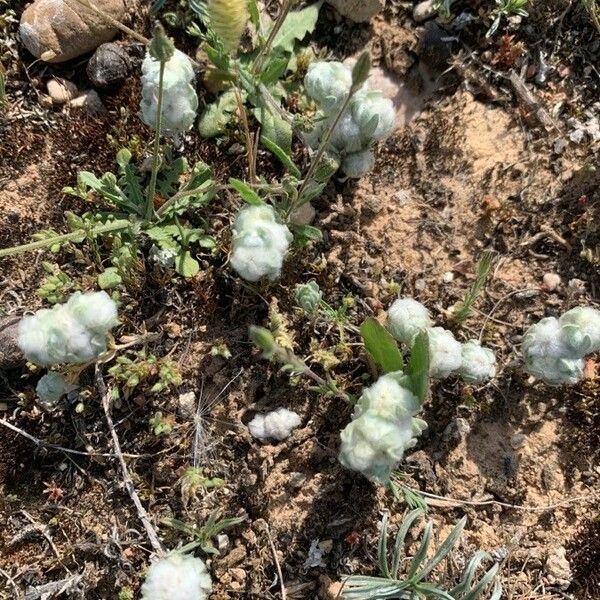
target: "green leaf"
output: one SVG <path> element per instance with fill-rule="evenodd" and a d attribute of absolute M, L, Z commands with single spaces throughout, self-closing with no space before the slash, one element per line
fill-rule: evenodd
<path fill-rule="evenodd" d="M 230 178 L 229 183 L 240 195 L 243 200 L 247 203 L 254 206 L 258 206 L 265 205 L 263 201 L 257 193 L 246 183 L 238 179 L 234 178 Z"/>
<path fill-rule="evenodd" d="M 175 264 L 175 269 L 177 273 L 187 278 L 195 276 L 199 271 L 200 267 L 198 261 L 192 257 L 190 252 L 188 250 L 184 250 L 176 259 Z"/>
<path fill-rule="evenodd" d="M 207 107 L 200 119 L 198 127 L 200 135 L 206 138 L 215 137 L 224 133 L 232 120 L 233 116 L 237 109 L 237 100 L 233 91 L 229 90 L 220 95 L 218 99 Z"/>
<path fill-rule="evenodd" d="M 321 230 L 316 227 L 309 225 L 290 224 L 290 227 L 294 236 L 294 242 L 297 246 L 302 247 L 313 241 L 321 241 L 323 236 Z"/>
<path fill-rule="evenodd" d="M 260 32 L 260 15 L 256 0 L 248 0 L 248 8 L 251 21 L 256 30 Z"/>
<path fill-rule="evenodd" d="M 122 279 L 118 272 L 117 268 L 113 267 L 108 267 L 107 269 L 98 275 L 97 279 L 99 287 L 103 290 L 112 289 L 116 287 L 122 283 Z"/>
<path fill-rule="evenodd" d="M 141 178 L 135 166 L 131 164 L 132 153 L 127 149 L 123 148 L 117 154 L 116 161 L 119 166 L 121 176 L 119 183 L 122 187 L 132 206 L 136 207 L 135 213 L 142 214 L 145 206 L 145 198 L 141 186 Z"/>
<path fill-rule="evenodd" d="M 412 348 L 409 363 L 406 370 L 412 392 L 416 395 L 420 402 L 423 403 L 427 396 L 429 377 L 429 367 L 430 361 L 428 337 L 426 332 L 421 332 L 416 338 Z"/>
<path fill-rule="evenodd" d="M 283 150 L 287 155 L 291 154 L 292 138 L 292 127 L 279 114 L 275 113 L 262 97 L 258 97 L 256 107 L 252 112 L 262 126 L 261 133 L 261 140 L 266 138 L 273 142 Z"/>
<path fill-rule="evenodd" d="M 404 365 L 401 353 L 395 340 L 379 322 L 373 318 L 369 318 L 363 322 L 360 328 L 360 333 L 366 348 L 368 352 L 375 362 L 386 373 L 403 370 Z"/>
<path fill-rule="evenodd" d="M 294 163 L 289 155 L 278 145 L 267 137 L 263 135 L 261 139 L 262 144 L 271 152 L 275 155 L 288 171 L 292 175 L 297 178 L 301 178 L 301 171 Z"/>
<path fill-rule="evenodd" d="M 314 31 L 317 21 L 320 9 L 324 0 L 319 1 L 299 11 L 291 11 L 283 23 L 273 42 L 273 48 L 279 48 L 287 52 L 293 52 L 296 40 L 301 40 L 309 33 Z"/>

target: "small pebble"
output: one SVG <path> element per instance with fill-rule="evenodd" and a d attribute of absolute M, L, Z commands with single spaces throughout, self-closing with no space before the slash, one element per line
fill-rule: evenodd
<path fill-rule="evenodd" d="M 46 87 L 49 95 L 54 105 L 61 105 L 65 104 L 77 96 L 78 92 L 77 86 L 68 80 L 63 78 L 51 78 L 46 85 Z"/>
<path fill-rule="evenodd" d="M 85 108 L 90 116 L 95 116 L 105 111 L 106 110 L 98 93 L 94 90 L 87 90 L 87 91 L 70 101 L 69 104 L 72 108 Z"/>
<path fill-rule="evenodd" d="M 544 288 L 548 291 L 554 291 L 559 287 L 561 283 L 561 279 L 558 274 L 549 272 L 549 273 L 544 274 L 543 279 L 543 284 Z"/>
<path fill-rule="evenodd" d="M 451 283 L 454 279 L 454 273 L 450 271 L 449 272 L 445 272 L 442 277 L 443 282 L 446 283 Z"/>

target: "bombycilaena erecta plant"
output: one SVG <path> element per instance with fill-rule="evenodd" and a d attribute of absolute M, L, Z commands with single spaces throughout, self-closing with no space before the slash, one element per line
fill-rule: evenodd
<path fill-rule="evenodd" d="M 248 428 L 252 436 L 262 441 L 271 440 L 281 441 L 289 437 L 292 431 L 301 424 L 301 420 L 298 414 L 285 408 L 280 408 L 263 414 L 257 414 L 248 424 Z"/>
<path fill-rule="evenodd" d="M 352 420 L 341 433 L 341 447 L 339 457 L 341 464 L 347 468 L 362 473 L 367 479 L 388 485 L 393 470 L 403 457 L 405 451 L 415 446 L 417 442 L 417 438 L 428 425 L 424 421 L 415 417 L 421 406 L 421 402 L 406 385 L 407 376 L 401 371 L 382 375 L 374 384 L 364 390 L 355 407 Z"/>
<path fill-rule="evenodd" d="M 207 9 L 209 22 L 210 26 L 222 42 L 225 49 L 229 54 L 233 55 L 237 54 L 241 39 L 248 21 L 248 4 L 247 0 L 207 0 Z"/>
<path fill-rule="evenodd" d="M 261 206 L 244 206 L 239 212 L 232 226 L 232 247 L 231 264 L 234 269 L 243 279 L 253 282 L 265 277 L 271 281 L 279 278 L 284 260 L 293 237 L 287 226 L 279 222 L 272 206 L 266 204 Z"/>
<path fill-rule="evenodd" d="M 200 558 L 178 552 L 173 552 L 151 564 L 146 575 L 145 581 L 141 589 L 142 600 L 207 600 L 212 590 L 212 581 L 205 564 Z"/>
<path fill-rule="evenodd" d="M 40 366 L 48 366 L 60 364 L 81 364 L 94 360 L 105 351 L 110 330 L 117 324 L 117 308 L 115 303 L 106 292 L 83 293 L 77 292 L 70 297 L 67 303 L 55 305 L 52 309 L 41 309 L 31 316 L 26 316 L 20 321 L 18 329 L 18 345 L 29 361 Z"/>
<path fill-rule="evenodd" d="M 327 139 L 327 150 L 340 160 L 342 169 L 348 177 L 360 178 L 372 169 L 375 161 L 372 147 L 375 142 L 383 140 L 392 132 L 395 122 L 395 111 L 392 101 L 386 98 L 377 90 L 369 90 L 365 85 L 366 77 L 358 84 L 353 77 L 353 69 L 343 63 L 335 62 L 314 62 L 309 67 L 304 81 L 307 94 L 317 103 L 322 116 L 311 136 L 322 141 Z"/>
<path fill-rule="evenodd" d="M 572 384 L 582 380 L 584 371 L 584 356 L 600 350 L 600 311 L 591 307 L 577 307 L 563 314 L 560 318 L 548 317 L 541 320 L 526 331 L 523 338 L 522 349 L 526 372 L 549 385 Z"/>
<path fill-rule="evenodd" d="M 494 377 L 496 373 L 496 359 L 492 350 L 481 346 L 478 341 L 472 340 L 462 344 L 458 341 L 450 331 L 440 327 L 434 327 L 429 312 L 425 306 L 411 298 L 402 298 L 396 300 L 389 308 L 387 317 L 386 326 L 395 339 L 411 347 L 416 335 L 420 332 L 427 332 L 430 355 L 430 376 L 435 379 L 443 379 L 453 374 L 461 376 L 467 383 L 484 383 Z"/>
<path fill-rule="evenodd" d="M 378 548 L 378 564 L 381 576 L 375 577 L 355 575 L 348 577 L 344 583 L 341 598 L 345 600 L 357 600 L 393 598 L 404 600 L 431 599 L 448 600 L 500 600 L 502 593 L 502 587 L 498 579 L 499 564 L 494 564 L 478 578 L 477 573 L 484 561 L 493 562 L 493 558 L 486 552 L 478 551 L 467 562 L 458 582 L 440 569 L 439 575 L 433 578 L 437 568 L 449 555 L 458 542 L 466 523 L 466 516 L 461 519 L 435 552 L 430 552 L 431 541 L 433 537 L 433 523 L 430 519 L 424 527 L 418 548 L 412 559 L 404 555 L 407 534 L 413 525 L 425 515 L 420 508 L 407 513 L 399 527 L 390 561 L 388 557 L 389 515 L 385 512 L 381 524 Z"/>

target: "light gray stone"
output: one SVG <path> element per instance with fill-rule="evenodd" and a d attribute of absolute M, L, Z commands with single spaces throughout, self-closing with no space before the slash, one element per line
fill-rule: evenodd
<path fill-rule="evenodd" d="M 19 31 L 22 42 L 34 56 L 47 62 L 58 63 L 72 59 L 93 50 L 103 43 L 111 40 L 119 30 L 106 21 L 103 17 L 84 6 L 76 0 L 36 0 L 23 11 Z M 124 0 L 95 0 L 95 5 L 101 10 L 117 21 L 122 21 L 126 13 Z"/>
<path fill-rule="evenodd" d="M 327 0 L 341 15 L 355 22 L 368 22 L 385 7 L 385 0 Z"/>

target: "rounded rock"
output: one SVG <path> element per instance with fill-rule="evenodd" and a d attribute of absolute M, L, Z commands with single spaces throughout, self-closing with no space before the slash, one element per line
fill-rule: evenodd
<path fill-rule="evenodd" d="M 89 80 L 95 87 L 102 88 L 116 87 L 124 81 L 131 67 L 131 61 L 129 55 L 120 45 L 111 42 L 102 44 L 98 47 L 90 59 L 87 65 L 86 70 Z"/>
<path fill-rule="evenodd" d="M 558 274 L 549 272 L 544 274 L 543 279 L 543 285 L 546 290 L 551 292 L 555 290 L 559 287 L 561 283 L 561 279 Z"/>
<path fill-rule="evenodd" d="M 99 15 L 75 0 L 36 0 L 23 11 L 19 29 L 21 39 L 26 48 L 36 57 L 47 62 L 56 63 L 64 62 L 82 55 L 96 48 L 104 42 L 110 41 L 119 30 Z M 126 15 L 124 0 L 95 0 L 95 6 L 117 21 L 122 21 Z"/>
<path fill-rule="evenodd" d="M 347 18 L 354 22 L 365 22 L 369 21 L 384 8 L 385 0 L 327 0 L 338 12 L 342 16 Z"/>
<path fill-rule="evenodd" d="M 54 78 L 49 80 L 46 85 L 48 93 L 54 105 L 61 105 L 65 104 L 77 96 L 78 92 L 77 86 L 70 81 L 63 78 Z"/>

